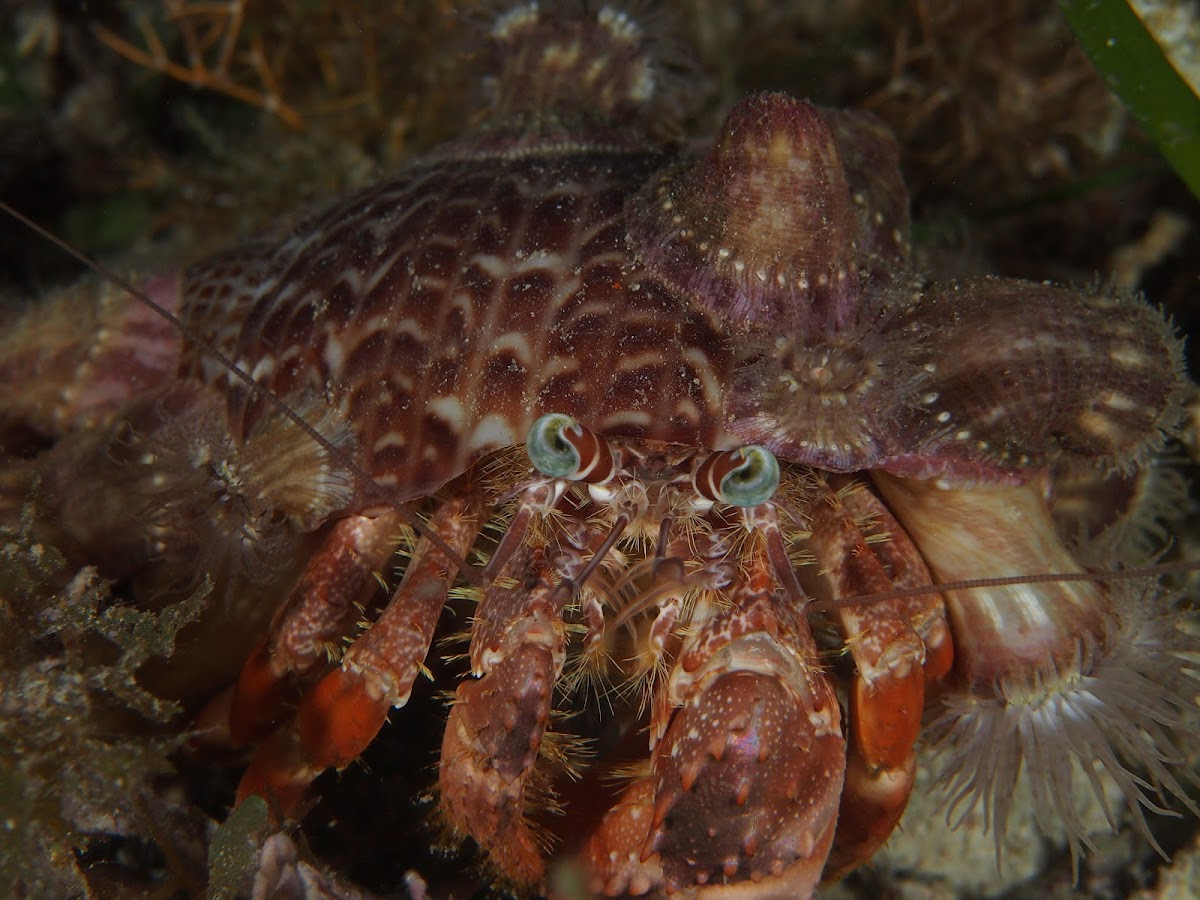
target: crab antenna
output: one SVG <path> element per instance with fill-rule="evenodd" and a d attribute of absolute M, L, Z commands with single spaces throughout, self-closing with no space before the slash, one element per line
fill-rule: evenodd
<path fill-rule="evenodd" d="M 929 594 L 982 588 L 1057 582 L 1103 582 L 1140 579 L 1168 574 L 1183 574 L 1200 571 L 1200 561 L 1178 561 L 1178 562 L 1107 572 L 1083 572 L 1045 573 L 963 580 L 925 585 L 918 585 L 869 594 L 830 600 L 811 601 L 806 608 L 813 612 L 824 612 L 893 599 L 901 599 Z"/>
<path fill-rule="evenodd" d="M 616 519 L 604 541 L 574 580 L 571 587 L 572 595 L 585 585 L 587 581 L 607 556 L 609 552 L 615 545 L 628 526 L 631 520 L 629 513 L 623 511 Z"/>
<path fill-rule="evenodd" d="M 333 459 L 343 466 L 367 491 L 367 498 L 382 502 L 394 500 L 395 490 L 379 484 L 362 468 L 268 388 L 259 383 L 208 340 L 174 314 L 126 280 L 0 199 L 0 209 L 77 260 L 134 297 L 172 325 L 189 341 L 204 351 L 249 388 L 253 394 L 264 400 L 321 447 Z M 389 508 L 394 508 L 406 523 L 455 563 L 463 577 L 476 586 L 483 584 L 483 576 L 442 538 L 400 502 L 389 502 Z"/>
<path fill-rule="evenodd" d="M 670 535 L 670 531 L 673 521 L 673 517 L 669 514 L 662 516 L 655 552 L 655 557 L 656 561 L 665 558 L 667 545 Z"/>

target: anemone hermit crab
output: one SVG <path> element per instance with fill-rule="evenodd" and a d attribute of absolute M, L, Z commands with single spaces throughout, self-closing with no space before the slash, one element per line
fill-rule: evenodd
<path fill-rule="evenodd" d="M 304 549 L 302 568 L 234 687 L 197 714 L 203 741 L 255 748 L 238 793 L 264 797 L 280 821 L 300 815 L 315 777 L 356 759 L 410 694 L 451 596 L 471 601 L 470 669 L 448 710 L 438 774 L 438 815 L 452 832 L 477 843 L 496 882 L 536 895 L 555 853 L 577 859 L 596 895 L 810 896 L 818 883 L 868 860 L 895 828 L 912 788 L 918 738 L 933 746 L 953 805 L 982 809 L 999 838 L 1019 770 L 1031 777 L 1039 821 L 1062 817 L 1074 853 L 1087 841 L 1069 787 L 1074 776 L 1123 801 L 1148 836 L 1142 810 L 1193 804 L 1182 765 L 1194 732 L 1189 642 L 1157 583 L 1086 577 L 1074 536 L 1098 533 L 1123 513 L 1110 500 L 1160 449 L 1180 418 L 1183 350 L 1160 313 L 1138 298 L 1011 280 L 936 281 L 911 271 L 907 198 L 892 137 L 874 118 L 769 93 L 743 99 L 704 148 L 661 141 L 665 73 L 635 21 L 608 6 L 586 15 L 524 4 L 495 20 L 494 116 L 484 126 L 291 230 L 144 283 L 144 298 L 103 287 L 76 342 L 62 341 L 63 320 L 79 316 L 77 291 L 0 340 L 0 373 L 19 390 L 0 398 L 0 430 L 44 433 L 57 442 L 39 464 L 59 543 L 143 565 L 270 571 Z M 591 802 L 560 800 L 560 818 L 532 821 L 567 767 L 574 720 L 592 747 L 582 779 L 596 781 L 632 733 L 641 747 L 618 792 L 596 788 Z M 350 633 L 379 572 L 395 592 L 378 617 L 331 661 L 328 649 Z M 1055 503 L 1065 479 L 1094 485 L 1087 513 Z"/>

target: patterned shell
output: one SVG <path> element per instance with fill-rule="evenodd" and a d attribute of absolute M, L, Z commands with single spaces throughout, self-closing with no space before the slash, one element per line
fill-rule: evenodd
<path fill-rule="evenodd" d="M 491 132 L 463 140 L 301 225 L 279 243 L 261 242 L 203 262 L 186 273 L 183 317 L 261 383 L 295 407 L 331 407 L 353 431 L 360 466 L 404 499 L 427 495 L 497 448 L 521 444 L 533 419 L 549 411 L 569 414 L 596 432 L 712 449 L 761 443 L 786 460 L 840 472 L 882 467 L 901 474 L 964 480 L 1020 480 L 1064 451 L 1116 469 L 1158 443 L 1175 418 L 1180 351 L 1156 312 L 1139 301 L 993 278 L 934 286 L 909 274 L 907 201 L 892 139 L 869 116 L 827 112 L 781 94 L 747 98 L 732 111 L 713 146 L 698 157 L 612 133 L 581 140 Z M 232 432 L 247 438 L 263 416 L 263 403 L 203 353 L 191 352 L 184 364 L 226 395 Z"/>
<path fill-rule="evenodd" d="M 557 147 L 534 156 L 450 158 L 418 166 L 298 227 L 277 247 L 262 246 L 216 258 L 189 271 L 184 306 L 190 320 L 259 381 L 288 400 L 310 393 L 328 399 L 353 425 L 365 467 L 379 482 L 397 485 L 405 498 L 428 494 L 495 448 L 523 443 L 528 426 L 545 411 L 568 412 L 598 431 L 715 448 L 737 443 L 722 427 L 722 390 L 732 364 L 727 344 L 707 313 L 667 290 L 634 262 L 625 244 L 624 203 L 661 161 L 655 154 Z M 246 434 L 262 411 L 221 368 L 199 354 L 192 362 L 230 397 L 231 420 Z"/>

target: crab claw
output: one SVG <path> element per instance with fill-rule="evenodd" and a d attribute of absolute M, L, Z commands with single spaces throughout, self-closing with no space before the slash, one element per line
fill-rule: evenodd
<path fill-rule="evenodd" d="M 654 749 L 651 776 L 633 785 L 609 812 L 584 852 L 593 875 L 592 890 L 612 896 L 620 892 L 644 893 L 656 887 L 703 896 L 745 893 L 758 897 L 808 897 L 820 880 L 833 837 L 844 776 L 846 753 L 836 696 L 816 664 L 816 646 L 805 622 L 798 617 L 785 624 L 773 613 L 771 597 L 753 575 L 735 607 L 711 620 L 678 660 L 668 692 L 682 700 Z"/>
<path fill-rule="evenodd" d="M 673 719 L 655 763 L 655 803 L 650 833 L 642 849 L 642 858 L 659 853 L 668 890 L 734 879 L 786 878 L 789 897 L 810 893 L 819 880 L 834 832 L 844 766 L 844 748 L 837 722 L 836 703 L 823 688 L 814 691 L 809 683 L 779 676 L 790 667 L 794 676 L 800 667 L 760 635 L 748 636 L 729 656 L 759 656 L 779 672 L 733 671 L 716 672 Z"/>

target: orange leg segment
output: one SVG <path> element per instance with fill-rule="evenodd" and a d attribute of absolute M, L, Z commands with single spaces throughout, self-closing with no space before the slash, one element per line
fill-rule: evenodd
<path fill-rule="evenodd" d="M 260 741 L 284 718 L 303 688 L 303 684 L 325 664 L 328 646 L 345 634 L 357 612 L 354 604 L 375 589 L 375 575 L 384 565 L 400 540 L 399 519 L 392 513 L 376 517 L 348 516 L 338 522 L 310 561 L 288 599 L 275 616 L 267 638 L 252 653 L 241 672 L 232 697 L 229 714 L 229 738 L 236 747 Z"/>
<path fill-rule="evenodd" d="M 390 709 L 404 705 L 423 663 L 457 568 L 456 563 L 423 538 L 418 544 L 404 578 L 376 623 L 349 647 L 339 667 L 330 672 L 302 698 L 294 721 L 279 729 L 257 752 L 239 784 L 238 802 L 255 793 L 273 804 L 278 816 L 296 817 L 311 781 L 327 768 L 343 768 L 356 758 L 378 734 Z M 436 510 L 430 525 L 460 556 L 466 553 L 478 533 L 480 504 L 475 496 L 451 499 Z"/>
<path fill-rule="evenodd" d="M 905 809 L 915 774 L 915 751 L 924 707 L 926 646 L 911 622 L 908 606 L 898 598 L 839 608 L 835 615 L 857 669 L 850 692 L 850 747 L 836 840 L 825 875 L 834 878 L 866 860 L 885 842 Z M 879 526 L 883 505 L 864 486 L 845 480 L 833 479 L 810 506 L 812 537 L 808 543 L 825 570 L 814 588 L 819 597 L 837 599 L 885 592 L 893 587 L 893 573 L 901 563 L 915 570 L 922 564 L 914 552 L 911 560 L 882 538 Z M 904 540 L 899 530 L 888 535 L 894 540 Z M 890 556 L 879 555 L 884 546 Z M 868 544 L 867 536 L 879 536 Z"/>

